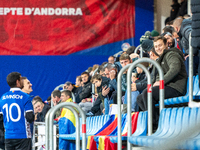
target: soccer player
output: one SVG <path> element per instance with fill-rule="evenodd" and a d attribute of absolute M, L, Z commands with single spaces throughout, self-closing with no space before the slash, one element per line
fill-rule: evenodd
<path fill-rule="evenodd" d="M 31 150 L 32 148 L 31 134 L 30 129 L 30 125 L 34 120 L 33 105 L 32 107 L 31 99 L 29 95 L 21 91 L 23 87 L 23 81 L 20 73 L 16 72 L 11 72 L 7 77 L 7 82 L 10 87 L 10 91 L 6 93 L 1 97 L 0 102 L 0 115 L 3 115 L 3 118 L 5 130 L 5 144 L 6 150 L 16 150 L 14 149 L 21 150 Z"/>

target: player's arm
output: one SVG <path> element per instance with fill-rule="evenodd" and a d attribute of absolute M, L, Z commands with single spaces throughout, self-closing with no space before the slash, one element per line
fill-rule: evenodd
<path fill-rule="evenodd" d="M 33 111 L 27 111 L 29 112 L 26 111 L 25 117 L 28 122 L 31 123 L 33 122 L 35 117 Z"/>
<path fill-rule="evenodd" d="M 34 114 L 33 107 L 31 102 L 31 98 L 29 97 L 27 101 L 25 103 L 25 113 L 26 111 L 25 117 L 28 122 L 31 123 L 33 122 L 35 117 Z"/>

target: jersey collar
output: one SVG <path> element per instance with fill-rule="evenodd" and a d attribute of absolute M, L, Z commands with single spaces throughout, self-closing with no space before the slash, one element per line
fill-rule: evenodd
<path fill-rule="evenodd" d="M 10 91 L 21 91 L 21 89 L 19 88 L 10 88 Z"/>

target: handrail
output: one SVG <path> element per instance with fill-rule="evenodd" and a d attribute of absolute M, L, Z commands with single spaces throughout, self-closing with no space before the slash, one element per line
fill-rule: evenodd
<path fill-rule="evenodd" d="M 139 67 L 144 71 L 147 76 L 147 84 L 148 100 L 148 135 L 151 135 L 152 133 L 152 92 L 151 87 L 152 87 L 151 83 L 152 84 L 150 72 L 149 73 L 148 69 L 141 64 L 137 63 L 133 63 L 129 68 L 127 74 L 127 114 L 128 130 L 128 135 L 126 135 L 130 137 L 132 133 L 132 128 L 131 121 L 132 123 L 131 116 L 131 108 L 132 104 L 131 97 L 131 77 L 132 71 L 135 67 Z M 130 144 L 128 140 L 127 141 L 127 150 L 131 150 L 131 142 Z"/>
<path fill-rule="evenodd" d="M 189 102 L 192 102 L 193 100 L 193 47 L 191 45 L 191 34 L 190 32 L 189 41 Z"/>
<path fill-rule="evenodd" d="M 82 149 L 85 150 L 86 150 L 86 118 L 85 114 L 81 108 L 76 104 L 72 102 L 69 102 L 65 103 L 61 103 L 57 105 L 51 109 L 50 109 L 46 115 L 45 119 L 46 127 L 46 149 L 50 149 L 51 150 L 53 148 L 53 144 L 55 143 L 52 142 L 53 134 L 53 119 L 54 115 L 57 110 L 66 106 L 70 106 L 76 108 L 79 112 L 82 118 Z"/>
<path fill-rule="evenodd" d="M 96 93 L 95 92 L 95 86 L 96 85 L 92 84 L 92 93 Z M 92 107 L 94 103 L 94 95 L 92 94 Z M 93 72 L 92 76 L 94 76 L 94 75 L 98 70 L 100 68 L 98 68 Z"/>
<path fill-rule="evenodd" d="M 140 50 L 140 58 L 144 57 L 143 56 L 143 50 L 141 46 L 142 45 L 138 45 L 135 50 L 134 53 L 137 53 L 138 50 Z"/>
<path fill-rule="evenodd" d="M 118 126 L 117 130 L 118 138 L 118 146 L 117 144 L 118 150 L 120 150 L 122 148 L 122 144 L 121 129 L 121 117 L 122 119 L 121 112 L 121 102 L 122 92 L 122 88 L 121 90 L 122 82 L 121 84 L 122 80 L 121 79 L 123 74 L 128 68 L 128 66 L 129 68 L 131 64 L 129 64 L 127 65 L 121 69 L 119 73 L 118 72 L 117 81 L 117 100 L 118 108 L 117 106 L 118 112 Z"/>

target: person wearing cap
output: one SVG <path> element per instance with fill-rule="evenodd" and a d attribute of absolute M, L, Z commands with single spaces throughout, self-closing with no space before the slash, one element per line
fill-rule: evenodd
<path fill-rule="evenodd" d="M 159 32 L 155 30 L 152 30 L 151 33 L 151 38 L 154 39 L 159 36 Z"/>
<path fill-rule="evenodd" d="M 67 90 L 71 91 L 74 95 L 76 97 L 79 92 L 79 88 L 78 88 L 69 81 L 65 82 L 65 83 L 63 87 L 63 90 Z"/>
<path fill-rule="evenodd" d="M 141 46 L 144 52 L 145 51 L 147 54 L 153 47 L 153 41 L 148 39 L 149 40 L 144 40 L 141 45 Z"/>

